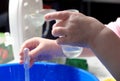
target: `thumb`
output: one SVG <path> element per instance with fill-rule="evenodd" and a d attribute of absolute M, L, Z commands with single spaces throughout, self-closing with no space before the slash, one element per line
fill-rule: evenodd
<path fill-rule="evenodd" d="M 56 42 L 61 45 L 67 44 L 68 43 L 67 38 L 68 37 L 62 36 L 58 38 L 57 38 Z"/>
<path fill-rule="evenodd" d="M 42 45 L 38 45 L 36 48 L 30 51 L 30 56 L 31 58 L 35 58 L 44 51 L 43 47 L 44 48 Z"/>

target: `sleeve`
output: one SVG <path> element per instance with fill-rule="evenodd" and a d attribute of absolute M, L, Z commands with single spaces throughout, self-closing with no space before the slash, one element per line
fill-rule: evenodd
<path fill-rule="evenodd" d="M 117 18 L 117 20 L 113 22 L 108 23 L 110 24 L 104 25 L 109 28 L 120 38 L 120 18 Z"/>

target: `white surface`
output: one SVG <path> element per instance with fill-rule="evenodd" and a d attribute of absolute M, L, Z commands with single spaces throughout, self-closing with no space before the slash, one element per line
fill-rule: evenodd
<path fill-rule="evenodd" d="M 92 56 L 94 57 L 82 57 L 88 60 L 87 61 L 89 68 L 89 72 L 95 75 L 99 80 L 103 81 L 104 79 L 112 77 L 112 75 L 110 73 L 105 67 L 99 60 L 96 56 Z"/>

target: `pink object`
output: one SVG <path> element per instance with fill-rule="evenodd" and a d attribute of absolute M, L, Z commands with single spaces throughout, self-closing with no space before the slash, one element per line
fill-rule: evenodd
<path fill-rule="evenodd" d="M 114 33 L 115 31 L 115 33 L 119 38 L 120 36 L 120 18 L 117 18 L 117 20 L 113 22 L 108 23 L 110 24 L 104 25 L 106 26 L 112 30 Z"/>

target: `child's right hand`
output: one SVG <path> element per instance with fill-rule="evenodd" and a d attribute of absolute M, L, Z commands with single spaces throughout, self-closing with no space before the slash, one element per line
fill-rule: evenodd
<path fill-rule="evenodd" d="M 60 47 L 56 42 L 55 40 L 51 40 L 38 37 L 34 37 L 34 38 L 29 39 L 24 42 L 21 47 L 20 51 L 19 55 L 20 53 L 20 63 L 23 64 L 24 62 L 24 58 L 23 60 L 24 56 L 23 52 L 24 48 L 29 48 L 30 50 L 29 54 L 30 58 L 30 66 L 32 66 L 32 65 L 35 61 L 42 60 L 48 60 L 54 58 L 52 57 L 62 56 L 63 55 L 62 51 Z"/>

